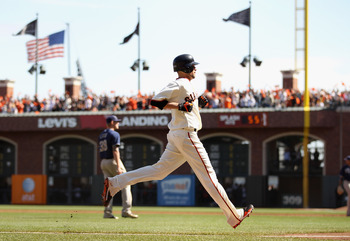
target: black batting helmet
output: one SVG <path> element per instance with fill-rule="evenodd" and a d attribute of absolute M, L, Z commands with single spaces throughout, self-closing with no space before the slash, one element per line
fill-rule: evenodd
<path fill-rule="evenodd" d="M 200 63 L 195 62 L 193 57 L 191 55 L 187 54 L 183 54 L 178 56 L 173 60 L 173 64 L 174 72 L 181 71 L 185 72 L 186 73 L 190 73 L 192 72 L 194 68 L 193 66 L 198 64 Z"/>

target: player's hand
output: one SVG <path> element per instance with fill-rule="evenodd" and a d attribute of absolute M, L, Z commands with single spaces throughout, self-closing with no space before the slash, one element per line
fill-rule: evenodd
<path fill-rule="evenodd" d="M 208 98 L 204 95 L 202 95 L 198 97 L 198 104 L 200 108 L 204 108 L 208 103 L 209 102 Z"/>
<path fill-rule="evenodd" d="M 193 108 L 193 103 L 188 101 L 187 101 L 183 103 L 180 103 L 178 106 L 178 110 L 187 112 L 191 112 Z"/>
<path fill-rule="evenodd" d="M 124 172 L 123 169 L 118 167 L 117 170 L 117 175 L 122 174 Z"/>

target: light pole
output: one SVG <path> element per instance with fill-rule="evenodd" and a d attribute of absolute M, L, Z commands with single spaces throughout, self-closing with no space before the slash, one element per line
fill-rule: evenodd
<path fill-rule="evenodd" d="M 249 90 L 251 90 L 251 56 L 250 54 L 246 56 L 245 56 L 240 64 L 242 67 L 246 67 L 247 64 L 249 64 Z M 255 56 L 253 57 L 253 61 L 258 68 L 262 63 L 262 61 Z"/>
<path fill-rule="evenodd" d="M 141 63 L 142 65 L 142 70 L 146 71 L 149 70 L 149 66 L 145 60 L 137 59 L 137 61 L 136 59 L 134 63 L 130 68 L 134 71 L 138 70 L 138 94 L 140 91 L 140 79 Z"/>
<path fill-rule="evenodd" d="M 31 74 L 33 74 L 33 72 L 37 70 L 37 67 L 39 67 L 39 74 L 45 74 L 46 72 L 46 70 L 44 66 L 43 65 L 35 64 L 27 71 Z"/>
<path fill-rule="evenodd" d="M 132 34 L 136 33 L 138 36 L 138 57 L 137 59 L 131 67 L 132 70 L 134 71 L 138 70 L 138 93 L 140 93 L 141 71 L 141 63 L 142 65 L 142 70 L 148 70 L 149 68 L 149 67 L 146 61 L 141 59 L 140 55 L 141 57 L 140 51 L 141 53 L 140 46 L 140 28 L 141 30 L 140 23 L 140 8 L 138 8 L 138 24 L 136 29 L 134 33 Z"/>

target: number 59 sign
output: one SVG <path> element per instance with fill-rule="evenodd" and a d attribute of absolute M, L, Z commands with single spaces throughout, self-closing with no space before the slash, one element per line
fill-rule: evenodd
<path fill-rule="evenodd" d="M 267 115 L 266 113 L 262 113 L 258 112 L 260 113 L 247 113 L 227 114 L 223 114 L 219 115 L 219 119 L 218 122 L 220 127 L 228 127 L 226 126 L 235 127 L 249 126 L 252 127 L 263 127 L 267 126 Z"/>

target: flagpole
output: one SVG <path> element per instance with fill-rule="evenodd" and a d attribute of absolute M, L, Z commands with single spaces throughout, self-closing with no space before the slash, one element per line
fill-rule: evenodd
<path fill-rule="evenodd" d="M 139 25 L 138 34 L 138 95 L 140 92 L 140 85 L 141 69 L 140 52 L 140 8 L 138 8 L 138 27 Z"/>
<path fill-rule="evenodd" d="M 37 15 L 36 13 L 37 17 L 36 19 L 37 21 L 36 23 L 37 25 L 35 29 L 36 45 L 36 49 L 35 66 L 35 95 L 37 98 L 38 86 L 38 12 Z"/>
<path fill-rule="evenodd" d="M 69 23 L 66 23 L 67 27 L 67 50 L 68 66 L 68 76 L 71 76 L 71 64 L 70 60 L 71 62 L 70 55 L 70 28 Z"/>
<path fill-rule="evenodd" d="M 249 1 L 249 8 L 246 9 L 232 14 L 226 20 L 224 17 L 223 21 L 227 22 L 228 21 L 232 21 L 245 25 L 249 27 L 249 51 L 248 55 L 244 57 L 243 62 L 242 60 L 241 65 L 245 68 L 247 63 L 249 64 L 248 75 L 249 75 L 248 79 L 248 83 L 249 91 L 251 90 L 251 64 L 252 60 L 251 51 L 251 1 Z M 260 61 L 253 59 L 257 66 L 261 65 L 261 61 Z"/>
<path fill-rule="evenodd" d="M 249 16 L 250 20 L 249 18 L 250 25 L 249 23 L 249 92 L 251 89 L 251 24 L 252 26 L 251 21 L 251 1 L 249 1 L 249 7 L 250 11 Z"/>

